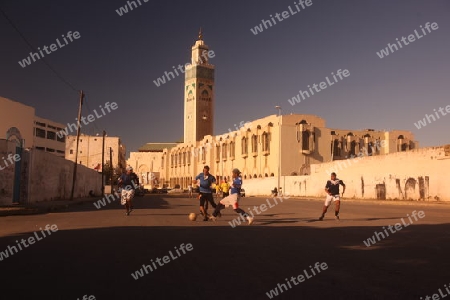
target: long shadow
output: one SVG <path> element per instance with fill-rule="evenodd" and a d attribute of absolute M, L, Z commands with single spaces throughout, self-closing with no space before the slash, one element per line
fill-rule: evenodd
<path fill-rule="evenodd" d="M 72 205 L 67 208 L 62 208 L 52 213 L 89 211 L 110 210 L 124 210 L 125 208 L 120 203 L 120 199 L 114 198 L 116 199 L 109 202 L 106 200 L 104 205 L 98 202 L 102 198 L 98 198 L 98 199 L 92 202 L 83 202 Z M 142 197 L 135 197 L 133 200 L 133 206 L 137 209 L 167 209 L 171 207 L 165 198 L 171 198 L 169 197 L 161 195 L 146 195 Z M 96 207 L 94 204 L 95 202 L 97 205 Z M 98 205 L 101 208 L 97 208 Z"/>
<path fill-rule="evenodd" d="M 152 227 L 148 226 L 122 227 L 70 230 L 60 230 L 11 256 L 0 261 L 2 280 L 2 299 L 81 299 L 83 295 L 93 295 L 98 299 L 268 299 L 266 293 L 295 276 L 304 274 L 305 268 L 310 277 L 297 285 L 291 282 L 277 299 L 417 299 L 436 293 L 449 282 L 450 261 L 448 257 L 450 242 L 448 235 L 450 224 L 432 225 L 414 224 L 368 247 L 362 242 L 373 236 L 374 231 L 381 232 L 381 227 L 354 227 L 318 228 L 310 226 L 263 226 L 259 223 L 232 228 L 226 224 L 219 226 L 200 223 L 196 226 Z M 9 245 L 16 245 L 16 240 L 31 237 L 32 232 L 0 238 L 0 251 L 5 251 Z M 145 264 L 150 265 L 153 259 L 156 268 L 136 280 L 131 276 Z M 315 262 L 326 263 L 328 268 L 313 276 L 309 266 L 314 266 Z M 182 244 L 192 243 L 193 250 L 179 255 L 174 251 Z M 168 256 L 167 261 L 158 266 L 156 259 Z"/>

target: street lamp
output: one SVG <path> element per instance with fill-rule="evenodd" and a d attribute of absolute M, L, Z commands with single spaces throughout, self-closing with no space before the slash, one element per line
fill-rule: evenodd
<path fill-rule="evenodd" d="M 278 151 L 279 155 L 278 168 L 278 183 L 277 185 L 278 195 L 282 194 L 280 192 L 281 168 L 281 106 L 278 106 L 278 105 L 274 108 L 278 110 L 278 118 L 279 136 L 279 142 Z"/>

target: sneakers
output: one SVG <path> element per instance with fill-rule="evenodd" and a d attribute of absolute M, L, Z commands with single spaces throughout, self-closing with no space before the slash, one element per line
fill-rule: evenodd
<path fill-rule="evenodd" d="M 319 221 L 323 221 L 324 215 L 323 215 L 319 217 Z"/>
<path fill-rule="evenodd" d="M 247 217 L 248 221 L 248 225 L 249 225 L 253 224 L 254 220 L 254 218 L 252 217 Z"/>
<path fill-rule="evenodd" d="M 127 211 L 126 214 L 128 217 L 131 211 Z"/>
<path fill-rule="evenodd" d="M 218 212 L 217 215 L 218 218 L 221 218 L 222 216 L 220 212 Z"/>
<path fill-rule="evenodd" d="M 340 220 L 339 215 L 335 216 L 335 218 L 338 222 Z"/>
<path fill-rule="evenodd" d="M 215 216 L 211 215 L 210 217 L 209 215 L 209 220 L 214 221 L 214 223 L 217 219 Z"/>

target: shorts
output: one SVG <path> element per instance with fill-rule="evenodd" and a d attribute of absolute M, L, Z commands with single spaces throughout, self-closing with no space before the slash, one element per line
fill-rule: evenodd
<path fill-rule="evenodd" d="M 200 202 L 200 206 L 204 207 L 205 203 L 206 202 L 210 202 L 212 204 L 214 203 L 213 194 L 211 193 L 200 193 L 199 196 Z"/>
<path fill-rule="evenodd" d="M 340 201 L 340 197 L 339 194 L 335 194 L 337 195 L 327 195 L 325 202 L 325 206 L 329 206 L 330 205 L 333 200 L 333 202 L 338 201 Z"/>
<path fill-rule="evenodd" d="M 129 201 L 133 199 L 135 192 L 135 190 L 133 189 L 130 190 L 122 189 L 121 194 L 121 205 L 125 205 L 127 201 Z"/>
<path fill-rule="evenodd" d="M 232 194 L 226 197 L 221 200 L 220 199 L 220 204 L 226 205 L 225 206 L 225 207 L 230 206 L 232 206 L 234 210 L 235 209 L 239 208 L 238 202 L 239 200 L 238 194 L 236 193 L 234 194 Z"/>

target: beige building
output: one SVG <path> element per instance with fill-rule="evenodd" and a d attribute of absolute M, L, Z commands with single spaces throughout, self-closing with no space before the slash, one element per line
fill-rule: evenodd
<path fill-rule="evenodd" d="M 53 153 L 61 157 L 65 157 L 65 137 L 61 137 L 57 135 L 57 132 L 60 132 L 64 126 L 63 124 L 57 123 L 50 120 L 38 117 L 35 117 L 34 126 L 33 133 L 34 131 L 34 139 L 33 144 L 36 149 L 41 150 L 48 152 Z"/>
<path fill-rule="evenodd" d="M 102 153 L 104 153 L 104 163 L 110 161 L 110 151 L 112 151 L 112 164 L 114 168 L 118 167 L 122 169 L 126 168 L 125 154 L 126 148 L 121 142 L 120 138 L 116 137 L 105 137 L 104 152 L 102 150 L 103 140 L 103 136 L 92 136 L 81 134 L 80 136 L 78 150 L 78 163 L 92 169 L 100 171 L 102 170 Z M 68 160 L 75 161 L 76 149 L 76 136 L 66 136 L 66 141 L 65 158 Z"/>
<path fill-rule="evenodd" d="M 62 129 L 64 125 L 47 119 L 41 118 L 35 115 L 35 108 L 9 99 L 0 97 L 0 138 L 5 137 L 7 131 L 14 127 L 17 128 L 24 142 L 24 148 L 33 148 L 54 154 L 63 157 L 65 152 L 65 138 L 59 138 L 56 133 Z"/>
<path fill-rule="evenodd" d="M 127 165 L 133 166 L 134 172 L 140 177 L 140 183 L 144 184 L 145 188 L 151 189 L 155 187 L 159 188 L 163 187 L 165 181 L 166 181 L 164 169 L 163 154 L 164 149 L 175 147 L 178 143 L 148 143 L 138 149 L 138 152 L 131 152 L 130 157 L 127 161 Z"/>
<path fill-rule="evenodd" d="M 351 158 L 357 156 L 373 156 L 406 151 L 418 148 L 418 144 L 414 139 L 413 133 L 406 131 L 376 131 L 371 129 L 361 130 L 349 130 L 329 128 L 325 127 L 325 120 L 317 116 L 292 114 L 279 116 L 273 115 L 247 123 L 237 131 L 214 136 L 210 135 L 195 143 L 182 143 L 170 149 L 164 149 L 162 159 L 164 163 L 162 177 L 168 179 L 170 187 L 179 184 L 185 188 L 196 175 L 202 171 L 204 165 L 209 165 L 211 173 L 221 179 L 225 176 L 229 179 L 232 168 L 239 168 L 244 179 L 278 177 L 278 168 L 280 164 L 280 176 L 299 175 L 311 175 L 311 165 Z"/>
<path fill-rule="evenodd" d="M 232 168 L 240 168 L 244 179 L 257 179 L 284 176 L 311 174 L 311 165 L 351 158 L 358 155 L 374 156 L 407 151 L 418 148 L 418 144 L 410 131 L 377 131 L 372 129 L 356 130 L 327 128 L 325 120 L 317 116 L 296 114 L 276 116 L 272 115 L 243 124 L 235 131 L 213 136 L 214 104 L 214 66 L 208 63 L 201 55 L 209 50 L 200 34 L 192 49 L 192 67 L 185 73 L 184 118 L 184 142 L 164 148 L 162 144 L 153 144 L 160 146 L 156 152 L 148 154 L 132 153 L 129 162 L 140 172 L 159 172 L 160 182 L 171 187 L 178 185 L 185 189 L 202 170 L 204 165 L 209 165 L 211 173 L 220 179 L 229 178 Z"/>

